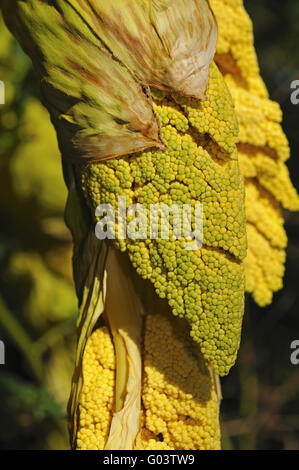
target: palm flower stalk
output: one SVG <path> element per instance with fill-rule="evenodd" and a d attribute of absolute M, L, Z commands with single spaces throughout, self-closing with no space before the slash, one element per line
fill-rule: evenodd
<path fill-rule="evenodd" d="M 261 77 L 254 45 L 252 23 L 243 5 L 243 0 L 211 0 L 210 4 L 216 16 L 219 30 L 215 61 L 222 72 L 233 98 L 240 128 L 238 147 L 240 167 L 245 180 L 248 251 L 245 263 L 246 291 L 252 294 L 256 303 L 262 307 L 271 304 L 273 293 L 282 288 L 287 241 L 281 207 L 291 211 L 299 211 L 299 197 L 292 184 L 286 163 L 290 156 L 290 151 L 287 139 L 281 126 L 282 113 L 279 105 L 270 100 L 266 87 Z"/>
<path fill-rule="evenodd" d="M 252 274 L 257 265 L 251 238 L 250 254 L 245 261 L 247 247 L 244 184 L 238 161 L 238 149 L 246 179 L 249 235 L 257 228 L 260 238 L 272 220 L 281 220 L 277 207 L 272 207 L 275 190 L 270 173 L 287 184 L 292 208 L 296 207 L 296 197 L 283 166 L 288 154 L 285 140 L 279 126 L 280 116 L 277 106 L 269 102 L 259 74 L 252 42 L 251 26 L 240 1 L 211 1 L 219 24 L 220 36 L 214 63 L 217 34 L 215 17 L 207 0 L 115 0 L 111 2 L 70 0 L 66 1 L 6 0 L 3 7 L 6 22 L 32 60 L 40 79 L 42 100 L 48 109 L 58 137 L 68 195 L 65 217 L 74 239 L 74 276 L 79 303 L 77 354 L 69 407 L 72 447 L 83 449 L 220 449 L 219 408 L 220 392 L 218 375 L 226 375 L 235 361 L 240 341 L 245 289 L 244 259 L 248 289 L 262 305 L 278 287 L 277 278 L 266 287 Z M 178 238 L 171 223 L 167 225 L 168 238 L 163 237 L 160 223 L 160 235 L 153 238 L 148 226 L 140 239 L 133 236 L 140 227 L 128 211 L 124 218 L 131 236 L 122 236 L 123 220 L 117 218 L 113 227 L 114 236 L 99 242 L 94 233 L 95 224 L 102 222 L 96 207 L 105 203 L 117 211 L 120 199 L 128 207 L 137 206 L 138 222 L 149 221 L 151 206 L 159 204 L 169 207 L 189 205 L 192 229 L 195 223 L 195 207 L 199 202 L 203 208 L 203 246 L 189 250 L 189 237 Z M 270 249 L 281 255 L 284 243 L 277 236 Z M 269 171 L 266 167 L 275 150 L 277 156 Z M 258 208 L 267 206 L 267 216 L 263 220 Z M 281 278 L 281 256 L 274 276 Z M 249 160 L 253 174 L 247 179 L 246 164 Z M 251 201 L 257 201 L 256 210 L 250 213 Z M 266 250 L 267 243 L 258 242 L 259 250 Z M 234 21 L 235 28 L 229 28 L 226 21 Z M 272 199 L 262 193 L 271 189 Z M 262 116 L 261 107 L 266 105 L 268 111 Z M 195 231 L 195 243 L 201 235 Z"/>

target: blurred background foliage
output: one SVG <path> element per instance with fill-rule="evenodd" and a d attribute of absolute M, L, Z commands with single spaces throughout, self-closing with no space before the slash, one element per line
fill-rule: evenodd
<path fill-rule="evenodd" d="M 64 449 L 69 447 L 66 423 L 66 405 L 70 389 L 75 343 L 75 324 L 77 309 L 71 274 L 71 239 L 63 220 L 63 214 L 66 196 L 56 139 L 47 112 L 38 101 L 38 89 L 29 61 L 9 34 L 0 17 L 0 79 L 6 84 L 6 104 L 0 106 L 0 336 L 6 347 L 6 365 L 0 367 L 0 449 Z M 299 251 L 299 214 L 285 213 L 289 244 L 284 289 L 275 296 L 272 305 L 261 310 L 251 299 L 247 299 L 242 341 L 238 361 L 228 377 L 222 380 L 224 398 L 222 405 L 223 449 L 299 449 L 299 368 L 290 364 L 290 343 L 299 337 L 299 312 L 298 279 Z M 299 34 L 299 0 L 247 0 L 245 4 L 254 22 L 256 43 L 262 74 L 268 86 L 271 98 L 279 101 L 284 113 L 284 128 L 291 143 L 292 155 L 289 166 L 295 186 L 299 189 L 299 134 L 298 129 L 299 107 L 290 104 L 290 81 L 299 78 L 299 55 L 296 47 Z"/>
<path fill-rule="evenodd" d="M 0 78 L 5 84 L 6 103 L 0 107 L 0 217 L 1 221 L 0 242 L 0 337 L 6 348 L 6 366 L 0 366 L 0 447 L 6 449 L 57 449 L 68 448 L 68 438 L 66 424 L 66 405 L 70 388 L 75 341 L 75 324 L 77 308 L 71 273 L 71 238 L 63 220 L 66 191 L 63 179 L 56 137 L 47 112 L 39 102 L 36 81 L 32 71 L 30 62 L 13 39 L 0 18 Z"/>

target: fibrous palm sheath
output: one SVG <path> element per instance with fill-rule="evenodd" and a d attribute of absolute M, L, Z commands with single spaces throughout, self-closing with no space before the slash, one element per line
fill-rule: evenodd
<path fill-rule="evenodd" d="M 285 164 L 289 148 L 279 125 L 281 117 L 279 107 L 270 101 L 260 77 L 253 45 L 251 25 L 240 0 L 212 0 L 211 5 L 219 25 L 219 37 L 215 59 L 220 71 L 212 60 L 215 49 L 216 25 L 208 3 L 203 0 L 157 1 L 117 0 L 110 4 L 97 1 L 42 2 L 35 0 L 22 1 L 5 2 L 6 20 L 32 59 L 41 78 L 43 98 L 57 131 L 69 193 L 66 218 L 74 237 L 74 272 L 80 307 L 77 356 L 70 405 L 73 445 L 81 449 L 219 449 L 219 393 L 216 374 L 226 375 L 235 361 L 240 339 L 244 297 L 244 258 L 247 289 L 261 305 L 269 303 L 273 292 L 280 287 L 286 241 L 278 201 L 291 210 L 298 208 L 298 198 L 289 181 Z M 176 239 L 169 226 L 170 239 L 152 239 L 147 229 L 143 239 L 121 238 L 100 243 L 94 236 L 94 211 L 98 204 L 110 204 L 116 209 L 121 196 L 128 204 L 143 204 L 143 218 L 149 219 L 150 204 L 190 204 L 193 209 L 199 202 L 203 207 L 203 246 L 196 250 L 186 250 L 186 238 Z M 245 207 L 243 181 L 238 165 L 237 148 L 246 185 L 246 205 L 249 252 L 246 260 Z M 282 195 L 277 189 L 277 184 L 286 188 Z M 125 218 L 132 223 L 132 215 Z"/>

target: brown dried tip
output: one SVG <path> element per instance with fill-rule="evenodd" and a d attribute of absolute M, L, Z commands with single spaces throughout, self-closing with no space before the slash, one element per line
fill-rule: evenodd
<path fill-rule="evenodd" d="M 97 161 L 133 153 L 152 147 L 164 148 L 157 117 L 154 112 L 150 95 L 150 86 L 169 92 L 174 92 L 200 99 L 204 99 L 209 75 L 209 67 L 215 52 L 217 36 L 217 25 L 207 0 L 115 0 L 111 1 L 87 0 L 51 1 L 31 0 L 26 2 L 19 0 L 4 0 L 2 9 L 7 23 L 33 61 L 41 79 L 43 100 L 49 111 L 56 129 L 63 157 L 74 162 Z"/>

